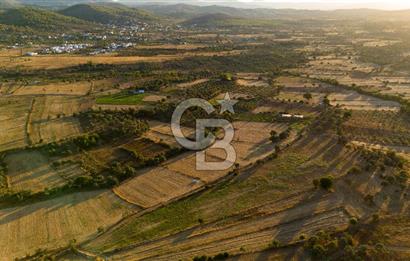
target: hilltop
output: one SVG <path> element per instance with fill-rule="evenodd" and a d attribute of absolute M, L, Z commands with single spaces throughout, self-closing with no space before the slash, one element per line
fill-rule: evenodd
<path fill-rule="evenodd" d="M 146 11 L 133 8 L 118 4 L 78 4 L 65 9 L 60 12 L 63 15 L 81 19 L 88 21 L 93 22 L 104 24 L 119 24 L 117 25 L 131 24 L 137 22 L 151 22 L 157 20 L 158 18 Z"/>

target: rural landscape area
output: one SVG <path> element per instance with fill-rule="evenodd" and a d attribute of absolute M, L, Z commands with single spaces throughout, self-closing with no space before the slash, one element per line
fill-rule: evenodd
<path fill-rule="evenodd" d="M 346 260 L 410 260 L 410 10 L 352 9 L 325 10 L 257 8 L 171 2 L 165 4 L 131 1 L 0 0 L 0 260 L 187 260 L 200 261 L 223 260 Z M 198 168 L 198 153 L 211 162 L 223 162 L 229 153 L 211 145 L 199 152 L 191 150 L 178 142 L 171 121 L 177 105 L 189 99 L 201 99 L 215 109 L 211 114 L 198 107 L 190 107 L 182 114 L 181 131 L 188 141 L 199 140 L 197 119 L 217 119 L 231 124 L 234 134 L 230 144 L 236 152 L 236 160 L 227 169 L 209 170 Z M 204 131 L 220 140 L 228 134 L 219 126 L 209 126 Z M 228 97 L 234 110 L 223 108 Z"/>

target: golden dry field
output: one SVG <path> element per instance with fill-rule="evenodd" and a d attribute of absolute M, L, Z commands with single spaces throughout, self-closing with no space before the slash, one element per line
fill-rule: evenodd
<path fill-rule="evenodd" d="M 99 227 L 105 228 L 113 224 L 135 209 L 135 208 L 117 198 L 112 192 L 106 191 L 95 191 L 91 192 L 78 193 L 25 206 L 3 209 L 0 210 L 0 229 L 2 236 L 0 242 L 1 260 L 7 260 L 24 257 L 27 253 L 32 254 L 39 248 L 48 249 L 64 247 L 72 240 L 82 241 L 96 234 Z"/>
<path fill-rule="evenodd" d="M 98 56 L 86 56 L 64 55 L 49 55 L 30 57 L 22 57 L 13 55 L 7 56 L 0 56 L 0 68 L 22 68 L 36 70 L 44 70 L 57 69 L 76 66 L 89 63 L 90 62 L 94 64 L 130 64 L 140 62 L 162 62 L 181 59 L 189 57 L 200 56 L 217 56 L 234 55 L 240 53 L 239 51 L 228 51 L 224 52 L 187 52 L 183 54 L 169 55 L 145 56 L 127 56 L 123 57 L 110 55 Z"/>
<path fill-rule="evenodd" d="M 0 151 L 24 147 L 30 144 L 27 136 L 27 132 L 29 117 L 32 107 L 33 98 L 27 97 L 22 98 L 6 97 L 0 97 L 0 120 L 1 124 L 0 133 Z"/>

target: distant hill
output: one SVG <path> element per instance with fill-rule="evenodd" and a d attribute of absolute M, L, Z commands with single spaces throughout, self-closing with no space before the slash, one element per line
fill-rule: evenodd
<path fill-rule="evenodd" d="M 38 8 L 30 7 L 22 7 L 8 10 L 0 14 L 0 24 L 4 24 L 8 25 L 29 27 L 34 29 L 43 30 L 53 30 L 76 29 L 85 29 L 91 25 L 89 22 L 70 17 L 65 16 L 55 12 Z"/>
<path fill-rule="evenodd" d="M 60 9 L 68 7 L 77 4 L 95 3 L 104 2 L 111 2 L 108 0 L 15 0 L 22 4 L 27 5 L 43 7 L 51 8 L 55 9 L 59 8 Z"/>
<path fill-rule="evenodd" d="M 310 10 L 286 9 L 255 8 L 257 9 L 238 8 L 214 5 L 208 6 L 200 6 L 185 4 L 159 5 L 152 4 L 154 5 L 141 5 L 140 8 L 162 16 L 166 16 L 182 20 L 193 19 L 197 17 L 212 14 L 221 14 L 228 15 L 233 17 L 249 19 L 276 20 L 280 19 L 289 20 L 295 20 L 330 19 L 344 19 L 389 20 L 410 20 L 410 10 L 392 11 L 385 11 L 373 9 L 351 9 L 330 11 Z"/>
<path fill-rule="evenodd" d="M 152 22 L 158 20 L 158 18 L 152 14 L 146 11 L 117 4 L 110 4 L 81 4 L 75 5 L 61 11 L 59 12 L 64 15 L 81 19 L 93 22 L 104 24 L 115 24 L 119 25 L 130 24 L 137 22 Z"/>

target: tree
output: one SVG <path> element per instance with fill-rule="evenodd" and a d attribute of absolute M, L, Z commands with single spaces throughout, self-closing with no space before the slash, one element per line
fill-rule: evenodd
<path fill-rule="evenodd" d="M 270 140 L 274 143 L 278 141 L 279 141 L 280 137 L 279 139 L 279 135 L 276 131 L 272 130 L 270 133 Z"/>
<path fill-rule="evenodd" d="M 307 100 L 311 100 L 313 97 L 311 93 L 309 92 L 306 93 L 302 96 Z"/>
<path fill-rule="evenodd" d="M 225 73 L 221 74 L 221 79 L 225 81 L 232 81 L 233 79 L 232 74 L 230 73 Z"/>
<path fill-rule="evenodd" d="M 332 176 L 329 176 L 321 178 L 319 182 L 322 189 L 329 190 L 333 187 L 333 178 Z"/>
<path fill-rule="evenodd" d="M 329 106 L 330 105 L 330 101 L 327 96 L 325 98 L 324 96 L 323 103 L 324 105 Z"/>

